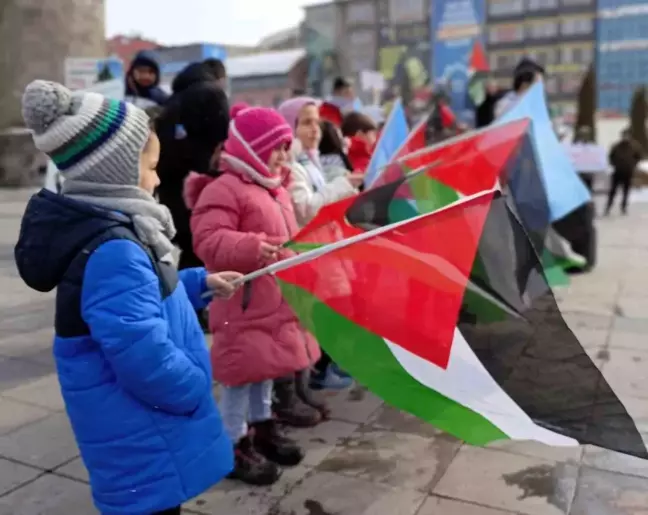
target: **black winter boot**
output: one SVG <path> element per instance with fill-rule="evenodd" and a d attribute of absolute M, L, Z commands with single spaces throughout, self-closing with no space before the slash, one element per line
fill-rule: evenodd
<path fill-rule="evenodd" d="M 281 469 L 274 463 L 270 461 L 256 451 L 253 444 L 252 439 L 248 436 L 244 436 L 235 446 L 235 463 L 234 470 L 227 477 L 230 479 L 238 480 L 250 485 L 259 486 L 265 486 L 274 484 L 281 475 Z"/>
<path fill-rule="evenodd" d="M 313 427 L 320 423 L 322 419 L 320 412 L 314 407 L 309 405 L 302 401 L 296 393 L 295 376 L 288 377 L 274 380 L 273 399 L 273 412 L 276 419 L 282 424 L 293 427 L 304 428 Z"/>
<path fill-rule="evenodd" d="M 303 459 L 304 455 L 300 447 L 292 440 L 286 437 L 281 434 L 275 420 L 269 420 L 250 424 L 254 431 L 253 441 L 256 451 L 272 462 L 282 466 L 297 466 Z"/>

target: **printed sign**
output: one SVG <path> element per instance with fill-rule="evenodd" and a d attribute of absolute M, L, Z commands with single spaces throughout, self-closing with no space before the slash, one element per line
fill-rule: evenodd
<path fill-rule="evenodd" d="M 451 107 L 462 121 L 470 123 L 473 117 L 473 111 L 469 98 L 468 89 L 471 79 L 475 73 L 486 71 L 488 67 L 484 51 L 483 30 L 485 19 L 484 6 L 486 2 L 475 0 L 438 0 L 435 4 L 434 12 L 431 18 L 433 44 L 432 61 L 433 75 L 437 82 L 441 83 L 449 94 Z"/>
<path fill-rule="evenodd" d="M 123 85 L 125 72 L 123 62 L 117 58 L 67 58 L 65 61 L 65 69 L 64 80 L 66 87 L 72 90 L 84 90 L 92 87 L 100 83 L 111 81 L 118 81 Z"/>
<path fill-rule="evenodd" d="M 584 172 L 597 173 L 608 172 L 609 166 L 607 156 L 605 149 L 601 146 L 593 144 L 579 144 L 565 143 L 564 146 L 567 153 L 571 160 L 575 170 L 579 172 Z"/>

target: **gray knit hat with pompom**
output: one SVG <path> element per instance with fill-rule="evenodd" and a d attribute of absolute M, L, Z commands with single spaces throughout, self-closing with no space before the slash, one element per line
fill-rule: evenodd
<path fill-rule="evenodd" d="M 38 149 L 49 155 L 65 179 L 104 184 L 127 185 L 137 185 L 139 180 L 139 161 L 141 152 L 150 135 L 148 117 L 141 109 L 117 100 L 111 100 L 97 93 L 72 92 L 59 83 L 37 80 L 28 85 L 23 95 L 22 106 L 23 117 L 28 128 L 32 130 L 35 144 Z"/>

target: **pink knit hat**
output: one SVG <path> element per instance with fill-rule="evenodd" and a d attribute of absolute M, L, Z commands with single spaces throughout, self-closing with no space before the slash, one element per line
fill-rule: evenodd
<path fill-rule="evenodd" d="M 283 116 L 294 132 L 296 128 L 299 114 L 303 107 L 310 105 L 314 105 L 318 107 L 321 103 L 321 101 L 312 97 L 301 96 L 303 97 L 297 97 L 284 101 L 278 108 L 279 113 Z"/>
<path fill-rule="evenodd" d="M 282 178 L 273 175 L 267 166 L 272 152 L 283 145 L 290 145 L 293 139 L 292 130 L 280 114 L 273 109 L 260 107 L 250 107 L 244 104 L 236 104 L 232 107 L 230 115 L 229 136 L 225 144 L 222 159 L 236 169 L 245 173 L 257 183 L 269 189 L 277 188 L 281 183 Z"/>

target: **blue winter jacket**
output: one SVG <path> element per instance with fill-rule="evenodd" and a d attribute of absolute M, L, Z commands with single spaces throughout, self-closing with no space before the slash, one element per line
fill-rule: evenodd
<path fill-rule="evenodd" d="M 178 273 L 173 266 L 158 261 L 135 237 L 129 218 L 43 190 L 31 198 L 24 215 L 15 254 L 19 274 L 30 287 L 43 292 L 57 288 L 54 352 L 62 394 L 81 454 L 90 475 L 93 498 L 98 509 L 105 515 L 146 515 L 180 505 L 220 481 L 233 467 L 233 446 L 224 432 L 211 389 L 212 381 L 208 352 L 194 309 L 205 305 L 201 297 L 206 288 L 204 268 L 188 269 Z"/>

